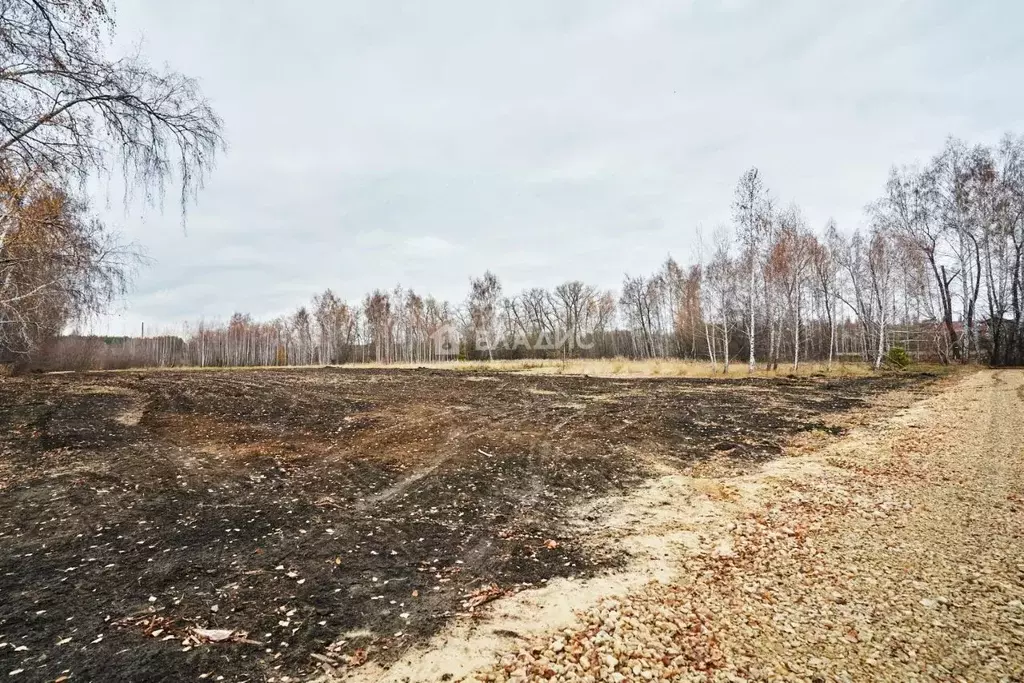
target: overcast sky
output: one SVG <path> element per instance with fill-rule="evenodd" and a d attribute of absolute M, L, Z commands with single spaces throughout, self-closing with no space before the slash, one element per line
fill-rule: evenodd
<path fill-rule="evenodd" d="M 118 0 L 118 43 L 142 42 L 149 59 L 196 77 L 224 120 L 229 147 L 182 228 L 174 203 L 144 214 L 111 206 L 108 219 L 155 260 L 143 270 L 123 311 L 96 325 L 97 332 L 135 333 L 143 320 L 151 330 L 243 311 L 262 318 L 287 313 L 327 286 L 353 302 L 374 287 L 406 286 L 458 302 L 464 299 L 470 275 L 492 269 L 509 292 L 576 279 L 616 289 L 625 273 L 650 273 L 670 253 L 683 262 L 695 256 L 699 224 L 706 238 L 729 219 L 733 185 L 744 170 L 755 164 L 780 202 L 797 201 L 815 228 L 833 216 L 845 230 L 863 225 L 863 206 L 878 196 L 890 165 L 926 158 L 951 134 L 973 141 L 995 141 L 1006 129 L 1024 133 L 1024 5 L 1013 2 L 899 2 L 888 0 L 849 2 L 742 2 L 517 0 L 506 2 L 471 0 L 313 0 L 298 4 L 254 0 Z"/>

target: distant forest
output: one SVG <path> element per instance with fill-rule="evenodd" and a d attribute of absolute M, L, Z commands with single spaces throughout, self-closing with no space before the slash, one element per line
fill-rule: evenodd
<path fill-rule="evenodd" d="M 113 368 L 155 366 L 225 366 L 424 362 L 448 359 L 586 357 L 691 358 L 725 369 L 732 363 L 797 366 L 804 361 L 864 360 L 879 368 L 895 347 L 915 358 L 944 362 L 1020 363 L 1024 356 L 1024 272 L 1024 138 L 1007 134 L 996 146 L 972 145 L 951 138 L 936 156 L 923 165 L 894 167 L 880 197 L 868 207 L 868 229 L 845 233 L 834 222 L 810 227 L 797 203 L 780 205 L 755 167 L 743 174 L 735 188 L 732 225 L 718 229 L 686 265 L 668 258 L 656 273 L 626 276 L 616 293 L 574 279 L 554 288 L 507 292 L 492 272 L 471 279 L 464 302 L 443 301 L 400 287 L 375 290 L 354 304 L 328 289 L 291 314 L 262 322 L 239 312 L 224 324 L 195 323 L 176 336 L 117 339 L 73 336 L 51 339 L 40 347 L 39 362 L 53 368 Z"/>

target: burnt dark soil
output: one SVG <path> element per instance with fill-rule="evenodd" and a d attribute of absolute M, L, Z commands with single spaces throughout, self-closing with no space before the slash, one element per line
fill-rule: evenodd
<path fill-rule="evenodd" d="M 332 645 L 341 655 L 359 650 L 384 663 L 467 611 L 468 594 L 516 590 L 560 576 L 587 576 L 615 565 L 621 559 L 588 551 L 564 530 L 575 503 L 635 487 L 652 473 L 652 463 L 685 466 L 708 456 L 753 462 L 777 455 L 788 437 L 804 430 L 831 429 L 832 416 L 857 409 L 885 390 L 921 385 L 925 378 L 906 375 L 853 379 L 649 380 L 347 369 L 343 370 L 223 371 L 53 375 L 0 380 L 0 676 L 22 669 L 13 680 L 130 681 L 279 681 L 300 679 L 318 666 L 316 656 Z M 248 642 L 197 643 L 187 638 L 194 627 L 232 629 Z"/>

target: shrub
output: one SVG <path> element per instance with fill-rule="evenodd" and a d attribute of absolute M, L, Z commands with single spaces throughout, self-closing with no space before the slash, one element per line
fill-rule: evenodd
<path fill-rule="evenodd" d="M 906 350 L 901 347 L 895 346 L 890 348 L 884 359 L 887 366 L 902 369 L 908 367 L 912 362 L 910 357 Z"/>

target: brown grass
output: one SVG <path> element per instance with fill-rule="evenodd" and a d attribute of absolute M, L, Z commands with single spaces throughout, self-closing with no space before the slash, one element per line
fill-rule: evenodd
<path fill-rule="evenodd" d="M 424 367 L 462 371 L 503 372 L 512 372 L 525 374 L 584 375 L 603 377 L 722 377 L 737 378 L 749 376 L 746 364 L 732 363 L 726 376 L 720 363 L 715 369 L 707 362 L 673 359 L 657 359 L 637 360 L 624 358 L 609 359 L 525 360 L 454 361 L 431 363 L 395 364 L 385 365 L 373 363 L 348 365 L 344 367 L 403 368 Z M 844 377 L 869 375 L 872 371 L 869 365 L 862 363 L 835 363 L 830 370 L 824 363 L 807 363 L 794 370 L 791 364 L 781 365 L 777 371 L 769 371 L 760 366 L 752 375 L 761 377 L 804 376 L 819 374 Z"/>
<path fill-rule="evenodd" d="M 726 375 L 720 362 L 714 369 L 709 362 L 675 359 L 653 359 L 639 360 L 618 357 L 602 359 L 534 359 L 479 361 L 448 361 L 409 363 L 354 363 L 332 367 L 350 369 L 405 369 L 424 368 L 474 372 L 509 372 L 521 374 L 554 375 L 586 375 L 598 377 L 682 377 L 705 378 L 782 377 L 805 376 L 853 377 L 870 375 L 873 371 L 868 363 L 835 362 L 831 367 L 821 362 L 803 363 L 795 370 L 790 362 L 781 364 L 777 370 L 767 370 L 761 363 L 753 373 L 748 373 L 747 363 L 733 362 Z M 93 372 L 278 370 L 318 369 L 325 366 L 238 366 L 222 367 L 208 366 L 204 367 L 160 367 L 102 371 Z M 909 371 L 929 371 L 944 374 L 955 371 L 954 367 L 929 364 L 913 364 Z"/>

